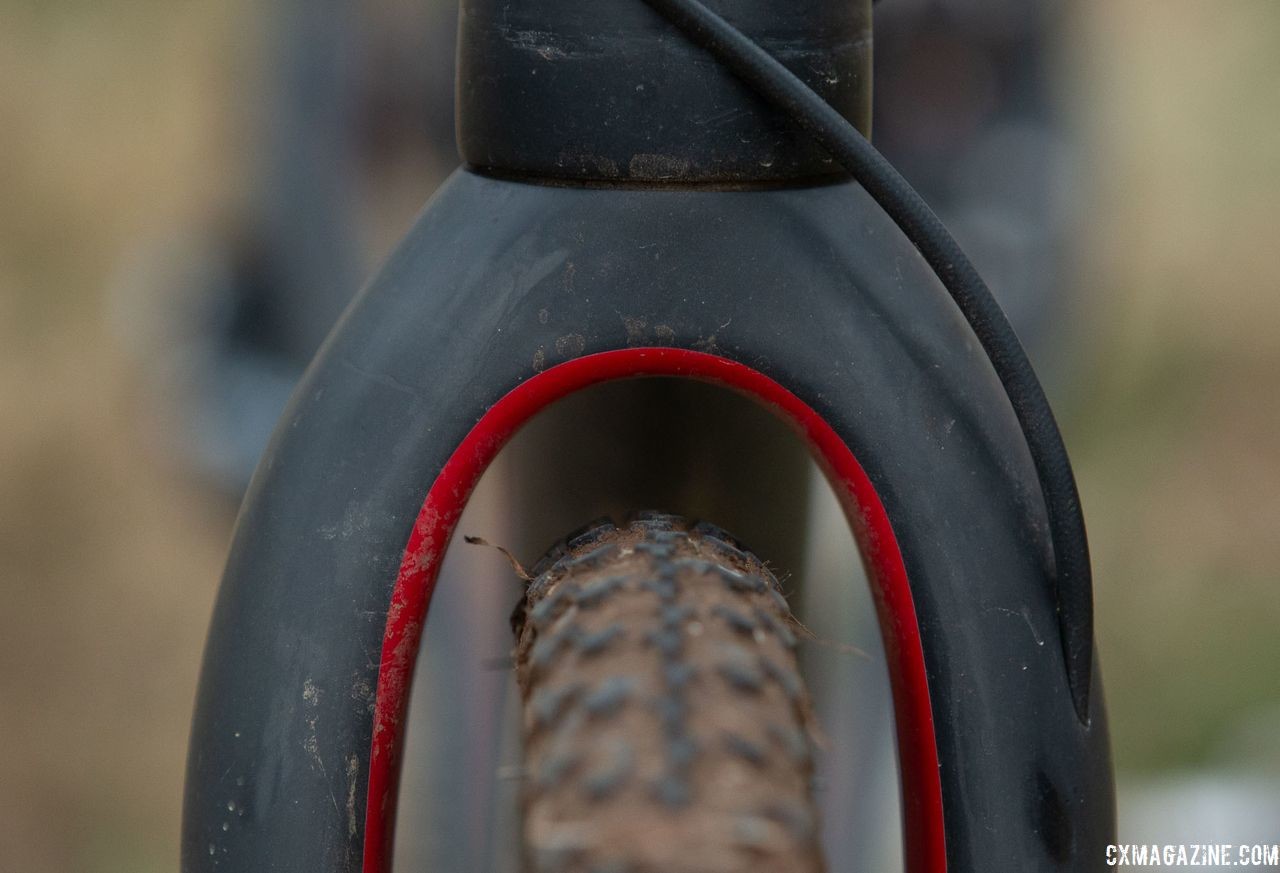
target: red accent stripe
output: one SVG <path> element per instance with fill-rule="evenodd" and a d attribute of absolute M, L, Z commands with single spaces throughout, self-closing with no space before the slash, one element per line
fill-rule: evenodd
<path fill-rule="evenodd" d="M 940 873 L 946 869 L 944 828 L 939 766 L 921 639 L 901 552 L 878 494 L 851 451 L 825 420 L 784 386 L 748 366 L 711 354 L 675 348 L 630 348 L 585 356 L 551 367 L 516 386 L 485 413 L 450 456 L 426 496 L 405 550 L 388 612 L 378 679 L 369 776 L 363 872 L 387 873 L 390 867 L 404 718 L 410 682 L 427 608 L 445 549 L 474 486 L 496 454 L 523 423 L 552 402 L 596 383 L 638 376 L 682 376 L 716 384 L 746 393 L 793 424 L 806 440 L 841 501 L 869 569 L 892 681 L 903 802 L 906 870 L 912 873 Z"/>

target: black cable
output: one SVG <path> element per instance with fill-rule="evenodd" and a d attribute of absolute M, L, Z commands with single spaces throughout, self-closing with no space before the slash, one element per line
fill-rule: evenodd
<path fill-rule="evenodd" d="M 716 58 L 773 105 L 789 115 L 831 153 L 904 232 L 939 277 L 975 333 L 1005 389 L 1029 447 L 1046 505 L 1055 565 L 1055 595 L 1068 682 L 1076 712 L 1082 723 L 1088 723 L 1093 648 L 1092 583 L 1088 544 L 1076 484 L 1064 443 L 1042 388 L 1021 345 L 997 302 L 962 250 L 922 198 L 853 125 L 794 74 L 737 29 L 696 0 L 644 0 L 655 10 Z"/>

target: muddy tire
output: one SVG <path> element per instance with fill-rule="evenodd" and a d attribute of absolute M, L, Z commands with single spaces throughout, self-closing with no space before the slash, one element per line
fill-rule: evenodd
<path fill-rule="evenodd" d="M 602 521 L 559 543 L 540 562 L 513 619 L 517 676 L 522 696 L 526 762 L 523 799 L 526 869 L 542 873 L 717 873 L 741 871 L 812 873 L 823 870 L 813 798 L 810 701 L 796 664 L 797 627 L 776 580 L 763 563 L 719 528 L 648 512 L 619 527 Z"/>

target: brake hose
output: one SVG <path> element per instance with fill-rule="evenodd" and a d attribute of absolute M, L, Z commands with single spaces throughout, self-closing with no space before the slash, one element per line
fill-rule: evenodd
<path fill-rule="evenodd" d="M 1054 561 L 1055 600 L 1069 688 L 1077 717 L 1088 726 L 1093 644 L 1092 583 L 1088 543 L 1075 480 L 1063 440 L 1043 390 L 1020 343 L 1001 308 L 961 248 L 917 192 L 847 119 L 761 47 L 697 0 L 643 0 L 700 47 L 706 50 L 772 105 L 790 116 L 838 161 L 892 219 L 935 272 L 973 330 L 1009 398 L 1031 455 L 1046 507 Z"/>

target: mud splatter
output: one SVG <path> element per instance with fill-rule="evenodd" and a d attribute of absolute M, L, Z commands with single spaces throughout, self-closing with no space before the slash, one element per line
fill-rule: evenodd
<path fill-rule="evenodd" d="M 690 164 L 688 160 L 671 155 L 653 154 L 642 154 L 633 155 L 629 163 L 629 175 L 638 178 L 661 179 L 678 179 L 688 174 Z"/>
<path fill-rule="evenodd" d="M 586 343 L 585 337 L 580 334 L 574 333 L 558 337 L 555 342 L 555 350 L 558 356 L 564 357 L 581 355 L 584 350 Z"/>
<path fill-rule="evenodd" d="M 627 335 L 627 344 L 630 346 L 640 345 L 645 342 L 646 336 L 647 319 L 642 316 L 623 316 L 623 322 Z"/>

